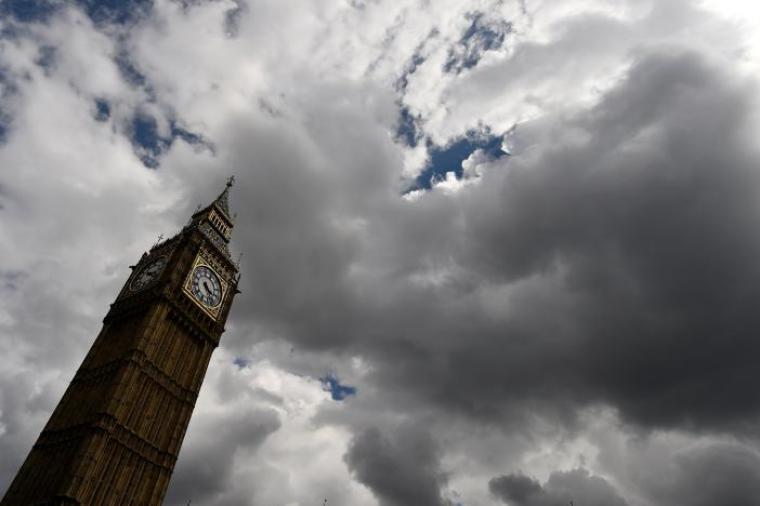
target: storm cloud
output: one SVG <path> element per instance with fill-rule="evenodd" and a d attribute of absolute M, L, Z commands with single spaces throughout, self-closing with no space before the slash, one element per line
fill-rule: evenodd
<path fill-rule="evenodd" d="M 440 506 L 444 504 L 440 495 L 440 486 L 446 480 L 438 467 L 439 458 L 437 450 L 429 434 L 410 427 L 401 427 L 390 440 L 376 428 L 370 428 L 355 436 L 346 455 L 346 462 L 361 482 L 370 487 L 380 499 L 382 505 L 394 506 L 409 504 L 416 504 L 422 506 Z"/>
<path fill-rule="evenodd" d="M 590 475 L 583 468 L 569 471 L 553 473 L 542 487 L 537 481 L 520 474 L 507 475 L 492 479 L 489 483 L 489 487 L 492 493 L 506 503 L 516 506 L 564 506 L 570 504 L 580 504 L 592 506 L 627 506 L 627 502 L 622 499 L 615 490 L 602 478 Z"/>
<path fill-rule="evenodd" d="M 720 428 L 727 425 L 751 427 L 760 407 L 755 389 L 758 321 L 754 309 L 758 302 L 758 238 L 752 232 L 758 225 L 758 156 L 752 140 L 744 135 L 754 122 L 750 83 L 736 82 L 726 69 L 710 65 L 692 53 L 645 56 L 631 67 L 626 77 L 591 110 L 568 113 L 561 123 L 538 124 L 525 135 L 532 151 L 525 159 L 514 158 L 484 174 L 482 186 L 464 189 L 456 198 L 434 197 L 408 212 L 436 215 L 436 225 L 411 257 L 438 265 L 444 286 L 423 287 L 394 309 L 400 326 L 388 333 L 402 350 L 416 346 L 423 358 L 404 352 L 387 357 L 384 380 L 402 383 L 454 408 L 495 415 L 519 402 L 542 402 L 561 410 L 599 402 L 617 407 L 625 420 L 648 427 Z M 438 206 L 456 206 L 447 216 Z M 408 218 L 400 228 L 413 227 L 414 219 Z M 386 347 L 376 351 L 381 357 L 394 348 Z M 410 275 L 426 266 L 412 264 Z M 413 236 L 412 230 L 402 230 L 404 239 Z"/>

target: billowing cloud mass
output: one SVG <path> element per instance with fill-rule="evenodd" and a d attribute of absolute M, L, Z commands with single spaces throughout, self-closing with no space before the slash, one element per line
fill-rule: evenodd
<path fill-rule="evenodd" d="M 760 116 L 758 12 L 745 2 L 672 0 L 478 1 L 440 0 L 278 2 L 261 0 L 70 2 L 12 0 L 0 6 L 0 487 L 9 484 L 100 328 L 101 320 L 138 257 L 162 235 L 178 232 L 197 205 L 213 199 L 229 174 L 237 176 L 230 203 L 237 214 L 232 246 L 240 257 L 242 280 L 221 346 L 215 353 L 171 483 L 165 504 L 385 506 L 556 506 L 760 505 L 760 372 L 755 361 L 760 354 Z"/>
<path fill-rule="evenodd" d="M 563 506 L 571 503 L 575 503 L 593 506 L 626 506 L 627 504 L 603 478 L 590 476 L 587 471 L 579 469 L 569 471 L 552 473 L 544 487 L 532 479 L 520 474 L 513 474 L 493 479 L 489 484 L 492 493 L 507 503 L 522 506 Z"/>
<path fill-rule="evenodd" d="M 418 428 L 401 427 L 390 440 L 376 428 L 370 428 L 355 436 L 346 455 L 346 462 L 355 473 L 359 481 L 372 489 L 382 505 L 402 505 L 407 504 L 430 505 L 443 505 L 439 490 L 442 482 L 446 482 L 438 467 L 438 453 L 428 433 Z"/>

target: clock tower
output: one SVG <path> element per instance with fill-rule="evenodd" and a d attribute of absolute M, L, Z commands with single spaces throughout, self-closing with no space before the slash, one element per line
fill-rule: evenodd
<path fill-rule="evenodd" d="M 237 264 L 231 258 L 228 245 L 233 224 L 228 202 L 229 194 L 234 178 L 230 178 L 224 190 L 213 203 L 195 213 L 179 234 L 153 246 L 132 268 L 132 273 L 105 317 L 102 329 L 1 502 L 0 506 L 63 505 L 160 505 L 163 499 L 212 353 L 219 343 L 239 279 Z"/>

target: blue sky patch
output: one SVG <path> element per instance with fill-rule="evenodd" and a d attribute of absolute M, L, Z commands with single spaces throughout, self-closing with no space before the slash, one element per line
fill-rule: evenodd
<path fill-rule="evenodd" d="M 486 52 L 496 50 L 502 47 L 507 36 L 512 30 L 512 24 L 503 20 L 487 20 L 483 13 L 471 13 L 467 17 L 471 22 L 463 34 L 457 45 L 450 49 L 447 61 L 444 65 L 444 71 L 451 73 L 459 73 L 463 70 L 475 67 Z"/>
<path fill-rule="evenodd" d="M 418 131 L 417 122 L 418 118 L 413 116 L 407 107 L 401 107 L 396 134 L 396 139 L 402 141 L 408 146 L 413 147 L 417 146 L 420 135 Z"/>
<path fill-rule="evenodd" d="M 149 13 L 153 5 L 153 0 L 79 0 L 78 3 L 87 13 L 94 23 L 101 24 L 109 23 L 118 24 L 130 24 L 139 19 L 141 15 Z"/>
<path fill-rule="evenodd" d="M 0 104 L 0 145 L 4 144 L 7 140 L 11 121 L 12 120 L 11 116 L 6 112 L 2 108 Z"/>
<path fill-rule="evenodd" d="M 448 172 L 453 172 L 459 180 L 463 175 L 462 163 L 476 150 L 481 149 L 490 159 L 499 159 L 507 154 L 501 148 L 503 141 L 503 135 L 493 135 L 488 132 L 482 133 L 471 131 L 466 136 L 442 147 L 428 143 L 428 148 L 430 155 L 429 160 L 425 168 L 415 180 L 415 184 L 408 190 L 430 189 L 436 181 L 443 180 Z"/>
<path fill-rule="evenodd" d="M 132 120 L 131 129 L 131 140 L 136 154 L 146 167 L 156 169 L 160 163 L 160 156 L 169 149 L 176 139 L 180 139 L 188 144 L 195 145 L 213 152 L 214 146 L 200 135 L 183 128 L 175 121 L 171 121 L 169 137 L 164 137 L 159 134 L 157 121 L 154 117 L 137 113 Z M 99 111 L 103 104 L 108 107 L 107 101 L 96 102 Z"/>
<path fill-rule="evenodd" d="M 233 364 L 237 366 L 240 370 L 246 368 L 250 366 L 251 362 L 250 360 L 243 357 L 237 357 L 233 360 Z"/>
<path fill-rule="evenodd" d="M 16 21 L 27 22 L 46 21 L 54 13 L 57 8 L 57 3 L 50 0 L 2 0 L 0 3 L 0 15 L 13 17 Z"/>
<path fill-rule="evenodd" d="M 323 390 L 331 392 L 331 398 L 336 401 L 343 401 L 347 397 L 356 395 L 357 389 L 354 387 L 346 385 L 342 385 L 337 377 L 333 374 L 329 374 L 319 380 L 322 384 Z"/>
<path fill-rule="evenodd" d="M 122 76 L 126 81 L 135 86 L 143 86 L 146 82 L 146 78 L 135 66 L 130 59 L 126 51 L 121 51 L 114 60 Z"/>
<path fill-rule="evenodd" d="M 4 69 L 0 66 L 0 144 L 4 144 L 7 140 L 8 133 L 12 119 L 11 115 L 7 109 L 3 107 L 3 103 L 12 95 L 17 91 L 15 83 L 9 79 Z"/>
<path fill-rule="evenodd" d="M 232 8 L 226 11 L 225 16 L 225 34 L 230 37 L 235 37 L 239 31 L 240 19 L 247 10 L 247 4 L 240 1 L 235 0 L 235 7 Z"/>
<path fill-rule="evenodd" d="M 395 84 L 396 89 L 401 91 L 407 88 L 409 76 L 413 74 L 422 63 L 424 63 L 425 59 L 420 53 L 422 47 L 418 47 L 415 51 L 403 72 Z"/>
<path fill-rule="evenodd" d="M 129 24 L 137 20 L 142 15 L 149 12 L 153 5 L 153 0 L 76 0 L 75 3 L 97 24 L 111 23 L 116 24 Z M 60 8 L 66 3 L 54 0 L 1 0 L 0 5 L 0 15 L 9 16 L 20 22 L 45 22 Z"/>
<path fill-rule="evenodd" d="M 409 61 L 407 62 L 401 75 L 394 84 L 396 91 L 403 92 L 407 87 L 409 78 L 426 60 L 424 53 L 425 46 L 428 41 L 439 36 L 439 32 L 437 28 L 433 28 L 424 40 L 417 45 Z"/>
<path fill-rule="evenodd" d="M 206 149 L 213 153 L 215 152 L 215 148 L 212 142 L 205 138 L 201 135 L 188 130 L 182 127 L 175 121 L 171 121 L 170 127 L 171 129 L 171 138 L 170 143 L 179 138 L 186 143 L 197 147 L 201 149 Z"/>
<path fill-rule="evenodd" d="M 56 57 L 57 52 L 55 47 L 51 46 L 43 46 L 39 48 L 39 54 L 35 62 L 38 65 L 45 70 L 46 74 L 49 74 L 49 71 L 53 69 L 55 65 Z"/>
<path fill-rule="evenodd" d="M 104 99 L 96 99 L 95 102 L 96 110 L 95 119 L 102 122 L 107 121 L 110 117 L 110 104 Z"/>
<path fill-rule="evenodd" d="M 19 270 L 10 270 L 8 271 L 0 271 L 0 289 L 11 291 L 16 291 L 20 286 L 29 276 L 27 272 Z"/>
<path fill-rule="evenodd" d="M 208 141 L 207 141 L 200 135 L 187 130 L 179 126 L 176 122 L 172 122 L 171 127 L 172 139 L 180 138 L 187 143 L 193 145 L 202 145 L 212 150 L 213 152 L 213 148 Z"/>
<path fill-rule="evenodd" d="M 168 148 L 171 142 L 161 137 L 158 133 L 157 123 L 154 117 L 137 114 L 133 119 L 132 124 L 132 142 L 137 154 L 140 158 L 145 166 L 151 168 L 156 168 L 159 164 L 158 158 L 163 151 Z"/>

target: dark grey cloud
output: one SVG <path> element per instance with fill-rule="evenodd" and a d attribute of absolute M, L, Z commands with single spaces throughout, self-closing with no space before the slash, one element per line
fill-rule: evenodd
<path fill-rule="evenodd" d="M 753 365 L 758 241 L 750 231 L 757 227 L 755 155 L 742 136 L 748 120 L 750 87 L 694 53 L 676 52 L 641 56 L 626 78 L 594 108 L 526 127 L 523 142 L 534 145 L 507 163 L 493 165 L 480 186 L 453 197 L 432 193 L 409 205 L 369 206 L 374 190 L 327 168 L 291 178 L 289 167 L 312 163 L 285 150 L 261 163 L 269 169 L 250 182 L 255 211 L 242 211 L 256 223 L 241 232 L 249 266 L 241 306 L 253 309 L 255 321 L 272 321 L 295 346 L 341 353 L 361 353 L 374 367 L 373 379 L 392 395 L 383 400 L 398 409 L 411 396 L 417 404 L 495 421 L 520 420 L 527 411 L 552 413 L 571 423 L 576 409 L 600 402 L 617 408 L 626 421 L 646 427 L 722 428 L 751 423 L 758 409 Z M 436 456 L 430 455 L 427 472 L 388 432 L 358 430 L 346 460 L 355 476 L 387 504 L 439 504 Z M 327 218 L 338 201 L 369 222 L 367 231 L 346 233 Z M 577 474 L 555 476 L 532 504 L 560 504 L 562 478 L 585 483 Z M 419 285 L 409 279 L 435 268 L 454 272 L 442 284 Z M 351 276 L 352 266 L 389 270 L 388 278 L 365 280 Z M 358 155 L 357 166 L 374 165 L 373 156 Z M 363 123 L 349 114 L 340 118 L 359 130 Z M 695 469 L 683 469 L 683 481 L 696 480 Z M 612 488 L 598 486 L 625 505 Z M 280 195 L 299 195 L 283 201 Z"/>
<path fill-rule="evenodd" d="M 502 176 L 485 180 L 486 193 L 465 210 L 467 223 L 463 233 L 474 255 L 463 258 L 470 270 L 490 282 L 514 282 L 538 275 L 554 284 L 527 295 L 501 327 L 483 325 L 456 352 L 458 366 L 479 374 L 466 375 L 464 396 L 496 399 L 515 395 L 578 402 L 604 402 L 616 407 L 627 420 L 649 426 L 719 426 L 752 420 L 758 413 L 760 399 L 752 388 L 756 371 L 751 358 L 759 351 L 754 336 L 759 323 L 754 308 L 758 298 L 758 239 L 751 231 L 757 226 L 758 155 L 742 135 L 750 126 L 751 86 L 735 80 L 728 69 L 711 65 L 695 53 L 666 52 L 639 58 L 624 81 L 590 111 L 581 112 L 543 132 L 535 161 L 516 161 Z"/>
<path fill-rule="evenodd" d="M 222 500 L 226 494 L 233 490 L 229 482 L 236 458 L 242 450 L 254 450 L 271 434 L 279 429 L 280 423 L 277 413 L 272 410 L 251 410 L 235 413 L 233 417 L 226 416 L 222 419 L 215 417 L 204 418 L 201 426 L 192 428 L 193 441 L 188 442 L 175 469 L 165 501 L 167 505 L 186 505 L 189 500 L 198 504 L 207 504 Z"/>
<path fill-rule="evenodd" d="M 417 505 L 422 506 L 441 506 L 446 504 L 442 498 L 440 488 L 445 482 L 445 476 L 439 468 L 439 452 L 429 434 L 417 428 L 407 426 L 402 427 L 390 434 L 386 434 L 375 428 L 366 429 L 354 437 L 345 456 L 346 462 L 359 481 L 370 488 L 383 506 Z"/>
<path fill-rule="evenodd" d="M 754 448 L 735 443 L 716 443 L 687 450 L 673 457 L 674 470 L 662 476 L 651 476 L 646 486 L 655 504 L 677 504 L 681 506 L 705 506 L 718 504 L 728 506 L 748 506 L 757 504 L 760 497 L 760 456 Z"/>
<path fill-rule="evenodd" d="M 280 127 L 276 122 L 238 135 L 250 139 L 241 159 L 256 160 L 256 169 L 242 183 L 247 202 L 237 208 L 246 219 L 236 238 L 245 252 L 243 292 L 233 314 L 240 321 L 266 322 L 298 347 L 361 355 L 372 362 L 374 382 L 427 403 L 494 420 L 536 409 L 571 421 L 576 408 L 602 403 L 618 409 L 625 420 L 646 427 L 722 428 L 752 423 L 760 407 L 753 357 L 760 351 L 754 336 L 760 325 L 755 307 L 760 300 L 760 242 L 757 238 L 758 158 L 749 138 L 752 84 L 696 53 L 674 49 L 639 55 L 625 77 L 591 109 L 571 111 L 522 127 L 523 152 L 509 160 L 490 163 L 481 183 L 453 196 L 434 191 L 411 203 L 388 194 L 388 174 L 379 167 L 394 161 L 390 147 L 379 145 L 332 157 L 338 168 L 314 163 L 325 151 L 353 145 L 352 140 L 308 123 L 289 136 L 310 135 L 318 142 L 312 157 L 276 145 Z M 357 137 L 373 127 L 353 109 L 315 107 L 304 114 L 344 126 Z M 346 103 L 359 102 L 358 90 L 343 89 Z M 342 164 L 353 167 L 349 174 L 339 169 Z"/>
<path fill-rule="evenodd" d="M 489 483 L 489 489 L 493 495 L 511 506 L 566 506 L 572 504 L 587 506 L 627 506 L 628 504 L 606 480 L 597 476 L 593 476 L 587 471 L 583 469 L 576 469 L 571 471 L 553 473 L 543 486 L 537 481 L 522 474 L 505 475 L 492 479 Z"/>
<path fill-rule="evenodd" d="M 489 163 L 481 182 L 451 196 L 435 190 L 410 203 L 387 191 L 394 187 L 380 167 L 393 161 L 393 151 L 380 145 L 336 156 L 337 166 L 321 165 L 320 158 L 342 142 L 308 122 L 289 132 L 291 140 L 304 136 L 319 140 L 312 154 L 276 147 L 283 125 L 277 118 L 236 135 L 249 140 L 239 160 L 256 160 L 256 169 L 240 182 L 247 201 L 235 203 L 246 224 L 236 231 L 237 244 L 245 251 L 243 291 L 233 314 L 240 326 L 263 324 L 298 348 L 340 356 L 360 355 L 371 367 L 367 381 L 384 391 L 383 410 L 438 410 L 443 417 L 460 415 L 524 431 L 536 413 L 580 430 L 575 417 L 579 409 L 597 405 L 612 406 L 625 422 L 644 428 L 752 431 L 760 400 L 752 386 L 758 378 L 753 358 L 758 352 L 756 339 L 760 242 L 752 232 L 758 227 L 758 159 L 750 140 L 753 84 L 698 53 L 673 49 L 638 55 L 626 76 L 591 109 L 572 110 L 517 128 L 515 158 Z M 413 457 L 399 451 L 386 430 L 368 432 L 349 421 L 356 435 L 346 461 L 358 479 L 389 504 L 404 504 L 404 494 L 423 493 L 429 503 L 441 500 L 433 473 L 410 480 L 375 469 L 406 469 Z M 304 115 L 346 125 L 357 137 L 372 125 L 349 107 L 308 109 Z M 342 93 L 347 104 L 359 104 L 359 91 L 346 86 Z M 229 347 L 244 350 L 247 342 L 230 335 Z M 342 164 L 356 168 L 350 175 L 340 169 Z"/>

